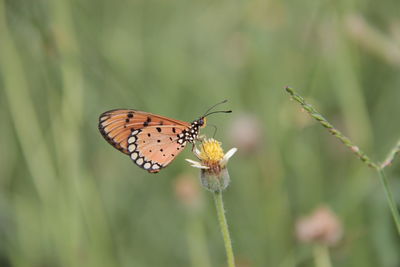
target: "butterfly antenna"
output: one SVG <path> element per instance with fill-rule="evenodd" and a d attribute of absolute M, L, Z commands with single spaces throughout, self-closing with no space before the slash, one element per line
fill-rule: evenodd
<path fill-rule="evenodd" d="M 205 117 L 211 114 L 212 113 L 207 113 L 217 106 L 221 104 L 223 104 L 227 102 L 228 100 L 227 101 L 226 99 L 222 101 L 216 104 L 215 104 L 212 106 L 206 111 L 204 116 L 202 117 Z"/>
<path fill-rule="evenodd" d="M 220 110 L 222 111 L 215 111 L 208 113 L 202 117 L 206 117 L 212 114 L 219 113 L 232 113 L 232 110 L 224 110 L 226 111 Z"/>

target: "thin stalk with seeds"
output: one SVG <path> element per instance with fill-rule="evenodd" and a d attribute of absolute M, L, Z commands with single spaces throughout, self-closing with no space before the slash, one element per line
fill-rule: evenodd
<path fill-rule="evenodd" d="M 285 87 L 286 91 L 290 94 L 293 99 L 300 103 L 303 108 L 316 120 L 324 127 L 334 136 L 337 138 L 347 147 L 359 158 L 370 167 L 377 169 L 378 165 L 371 161 L 369 157 L 356 146 L 349 138 L 344 135 L 323 117 L 316 109 L 306 102 L 304 98 L 295 92 L 295 90 L 289 87 Z"/>
<path fill-rule="evenodd" d="M 373 168 L 378 172 L 381 184 L 382 184 L 386 197 L 391 212 L 399 235 L 400 235 L 400 215 L 393 197 L 393 195 L 388 185 L 388 181 L 384 173 L 383 168 L 391 164 L 394 158 L 400 151 L 400 139 L 398 142 L 389 154 L 384 162 L 380 164 L 374 162 L 352 142 L 349 138 L 345 136 L 323 117 L 316 109 L 306 102 L 304 98 L 300 95 L 292 88 L 286 86 L 285 90 L 290 94 L 292 98 L 299 103 L 307 112 L 333 135 L 337 138 L 347 147 L 359 158 L 366 164 L 370 167 Z"/>
<path fill-rule="evenodd" d="M 391 165 L 394 160 L 394 159 L 400 152 L 400 138 L 393 148 L 389 153 L 385 160 L 384 161 L 380 166 L 382 169 L 390 165 Z"/>

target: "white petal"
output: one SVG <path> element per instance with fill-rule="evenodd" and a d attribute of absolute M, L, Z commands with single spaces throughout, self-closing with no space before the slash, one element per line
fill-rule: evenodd
<path fill-rule="evenodd" d="M 193 165 L 199 165 L 200 164 L 201 165 L 199 162 L 191 160 L 192 159 L 185 159 L 185 160 Z"/>
<path fill-rule="evenodd" d="M 187 162 L 191 163 L 191 166 L 196 168 L 205 169 L 209 169 L 209 167 L 202 165 L 200 162 L 194 161 L 190 159 L 186 159 Z"/>
<path fill-rule="evenodd" d="M 236 153 L 237 149 L 238 148 L 234 148 L 230 149 L 224 156 L 224 159 L 228 160 Z"/>
<path fill-rule="evenodd" d="M 201 165 L 190 165 L 193 167 L 201 169 L 209 169 L 209 167 Z"/>
<path fill-rule="evenodd" d="M 198 159 L 200 159 L 200 153 L 201 153 L 197 148 L 196 146 L 193 151 L 193 152 Z"/>
<path fill-rule="evenodd" d="M 229 150 L 224 156 L 220 163 L 221 165 L 225 165 L 232 156 L 236 153 L 237 149 L 238 148 L 233 148 Z"/>

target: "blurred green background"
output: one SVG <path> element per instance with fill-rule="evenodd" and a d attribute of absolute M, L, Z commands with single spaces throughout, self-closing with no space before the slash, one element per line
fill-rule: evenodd
<path fill-rule="evenodd" d="M 0 0 L 0 119 L 2 123 L 0 135 L 0 266 L 52 266 L 225 266 L 225 255 L 211 194 L 198 187 L 198 172 L 185 162 L 185 158 L 194 158 L 188 148 L 166 169 L 154 176 L 133 165 L 128 157 L 117 151 L 104 141 L 97 129 L 98 114 L 113 108 L 135 108 L 187 121 L 197 119 L 210 105 L 229 98 L 226 107 L 235 113 L 211 116 L 208 122 L 218 126 L 217 138 L 225 148 L 238 147 L 239 151 L 230 161 L 231 184 L 224 195 L 235 255 L 239 266 L 314 266 L 314 246 L 296 239 L 296 221 L 324 204 L 332 208 L 343 228 L 343 236 L 329 251 L 334 266 L 400 266 L 400 243 L 377 174 L 366 166 L 306 114 L 282 89 L 290 84 L 376 161 L 383 160 L 400 135 L 400 72 L 400 2 L 396 0 L 280 1 L 141 0 L 131 1 L 79 0 Z M 400 200 L 400 168 L 398 159 L 387 171 L 395 198 Z M 211 136 L 214 128 L 208 127 L 203 133 Z"/>

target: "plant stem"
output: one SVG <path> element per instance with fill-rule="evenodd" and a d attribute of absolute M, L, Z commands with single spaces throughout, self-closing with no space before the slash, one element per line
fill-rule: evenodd
<path fill-rule="evenodd" d="M 315 266 L 318 267 L 330 267 L 332 266 L 329 254 L 329 249 L 324 245 L 315 245 L 314 248 L 314 256 Z"/>
<path fill-rule="evenodd" d="M 227 258 L 228 267 L 235 267 L 233 250 L 232 247 L 231 240 L 225 215 L 225 213 L 222 196 L 222 192 L 218 191 L 214 192 L 214 199 L 216 207 L 218 218 L 219 223 L 224 242 Z"/>
<path fill-rule="evenodd" d="M 355 145 L 354 145 L 350 139 L 345 136 L 324 118 L 318 111 L 305 101 L 305 99 L 301 96 L 293 89 L 289 87 L 285 87 L 286 91 L 290 94 L 293 99 L 300 103 L 303 108 L 315 119 L 333 135 L 339 139 L 344 145 L 348 147 L 365 163 L 370 167 L 374 168 L 378 172 L 387 200 L 389 206 L 399 235 L 400 235 L 400 216 L 399 211 L 396 206 L 392 193 L 388 185 L 387 179 L 383 169 L 392 163 L 395 157 L 400 151 L 400 139 L 395 146 L 388 155 L 384 163 L 380 164 L 374 162 Z"/>
<path fill-rule="evenodd" d="M 394 220 L 396 225 L 397 230 L 400 236 L 400 218 L 399 211 L 396 206 L 391 190 L 389 188 L 387 179 L 385 174 L 383 168 L 379 168 L 377 169 L 380 179 L 380 181 L 384 189 L 385 194 Z"/>

